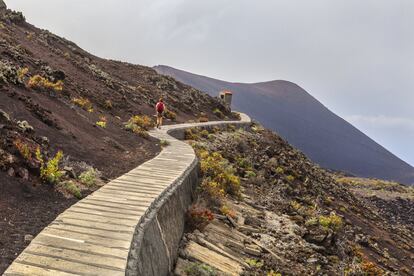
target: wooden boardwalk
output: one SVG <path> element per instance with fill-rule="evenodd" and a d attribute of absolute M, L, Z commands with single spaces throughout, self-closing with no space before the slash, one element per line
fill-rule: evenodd
<path fill-rule="evenodd" d="M 48 226 L 36 236 L 27 248 L 21 253 L 4 274 L 8 276 L 15 275 L 51 275 L 55 276 L 82 275 L 116 276 L 125 275 L 129 252 L 136 227 L 156 199 L 173 183 L 184 174 L 186 170 L 196 159 L 193 149 L 187 144 L 170 136 L 168 132 L 196 126 L 210 126 L 235 123 L 241 122 L 209 122 L 201 123 L 173 125 L 150 131 L 150 135 L 161 140 L 167 140 L 170 144 L 159 155 L 118 178 L 110 182 L 92 194 L 76 203 L 61 214 Z M 242 123 L 251 121 L 246 115 L 242 114 Z"/>

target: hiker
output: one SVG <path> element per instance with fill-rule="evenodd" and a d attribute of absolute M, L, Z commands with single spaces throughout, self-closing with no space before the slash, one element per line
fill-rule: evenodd
<path fill-rule="evenodd" d="M 155 107 L 156 111 L 157 121 L 156 127 L 160 129 L 162 124 L 163 114 L 165 109 L 165 105 L 162 98 L 161 97 Z"/>

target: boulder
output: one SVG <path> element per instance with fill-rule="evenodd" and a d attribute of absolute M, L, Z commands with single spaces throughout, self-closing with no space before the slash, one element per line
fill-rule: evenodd
<path fill-rule="evenodd" d="M 27 181 L 28 179 L 29 181 L 29 173 L 27 169 L 25 168 L 19 168 L 17 172 L 18 176 L 20 176 L 22 179 Z"/>
<path fill-rule="evenodd" d="M 13 168 L 9 168 L 9 171 L 8 169 L 7 173 L 10 177 L 14 177 L 15 175 L 15 170 Z"/>
<path fill-rule="evenodd" d="M 24 132 L 30 132 L 34 130 L 34 129 L 28 122 L 24 120 L 25 121 L 18 121 L 17 123 L 20 129 Z"/>
<path fill-rule="evenodd" d="M 10 122 L 11 120 L 10 116 L 4 111 L 0 109 L 0 121 L 5 122 Z"/>
<path fill-rule="evenodd" d="M 75 170 L 74 171 L 73 167 L 65 166 L 63 169 L 63 170 L 65 173 L 65 174 L 74 179 L 78 178 L 77 177 Z"/>
<path fill-rule="evenodd" d="M 24 241 L 27 242 L 31 242 L 33 240 L 34 236 L 29 234 L 28 234 L 24 236 Z"/>

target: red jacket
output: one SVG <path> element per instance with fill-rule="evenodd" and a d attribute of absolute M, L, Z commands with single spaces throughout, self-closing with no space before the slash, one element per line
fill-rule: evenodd
<path fill-rule="evenodd" d="M 158 102 L 156 105 L 156 110 L 159 114 L 160 113 L 164 112 L 165 106 L 163 102 Z"/>

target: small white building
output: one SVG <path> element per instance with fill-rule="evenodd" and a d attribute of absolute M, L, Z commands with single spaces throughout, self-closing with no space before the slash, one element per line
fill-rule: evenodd
<path fill-rule="evenodd" d="M 224 90 L 219 93 L 219 97 L 230 109 L 231 107 L 231 106 L 233 94 L 232 92 Z"/>

